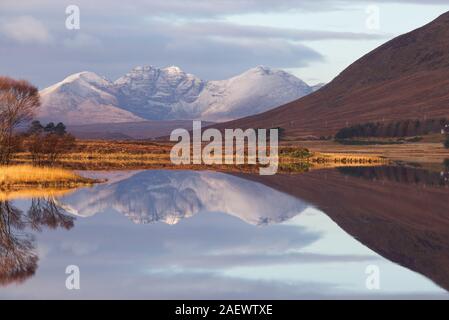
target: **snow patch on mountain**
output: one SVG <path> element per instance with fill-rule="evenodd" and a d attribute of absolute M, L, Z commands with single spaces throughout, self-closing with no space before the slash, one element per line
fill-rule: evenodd
<path fill-rule="evenodd" d="M 196 112 L 192 108 L 192 104 L 197 100 L 200 93 L 204 89 L 205 82 L 191 74 L 187 74 L 179 68 L 174 66 L 161 69 L 150 66 L 137 67 L 127 74 L 114 82 L 114 87 L 117 91 L 117 96 L 121 107 L 139 116 L 149 120 L 163 120 L 174 119 L 179 120 L 192 118 L 192 114 Z"/>
<path fill-rule="evenodd" d="M 103 78 L 92 72 L 82 72 L 72 75 L 60 82 L 52 86 L 45 89 L 40 92 L 41 104 L 37 118 L 44 122 L 63 122 L 67 124 L 79 124 L 106 123 L 141 121 L 145 120 L 128 111 L 121 109 L 118 105 L 117 98 L 111 83 L 107 79 Z"/>
<path fill-rule="evenodd" d="M 312 90 L 306 83 L 294 76 L 282 70 L 274 70 L 263 66 L 259 66 L 245 72 L 242 74 L 227 80 L 208 82 L 206 87 L 201 94 L 196 102 L 200 111 L 198 118 L 205 119 L 212 121 L 223 121 L 230 120 L 263 112 L 297 99 L 312 92 Z"/>

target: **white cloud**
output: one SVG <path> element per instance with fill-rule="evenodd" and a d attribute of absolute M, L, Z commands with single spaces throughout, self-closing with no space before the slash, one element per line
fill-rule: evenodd
<path fill-rule="evenodd" d="M 77 49 L 88 48 L 93 49 L 102 47 L 101 46 L 101 41 L 97 38 L 87 34 L 77 34 L 73 37 L 64 39 L 63 42 L 64 46 L 71 49 Z"/>
<path fill-rule="evenodd" d="M 0 27 L 0 31 L 9 38 L 14 40 L 20 43 L 47 43 L 51 42 L 52 38 L 49 32 L 45 26 L 42 22 L 36 19 L 31 16 L 20 16 L 8 20 L 2 23 Z"/>

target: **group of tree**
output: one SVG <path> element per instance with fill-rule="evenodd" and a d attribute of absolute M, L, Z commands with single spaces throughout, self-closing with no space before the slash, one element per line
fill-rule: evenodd
<path fill-rule="evenodd" d="M 358 124 L 340 129 L 335 136 L 336 139 L 347 139 L 365 137 L 389 137 L 393 138 L 398 137 L 409 137 L 434 133 L 440 133 L 442 129 L 444 129 L 447 123 L 449 123 L 447 119 L 441 117 L 441 119 L 413 120 L 404 120 L 388 122 L 370 122 L 362 124 Z"/>
<path fill-rule="evenodd" d="M 75 138 L 70 134 L 66 132 L 66 128 L 63 123 L 59 123 L 56 125 L 52 122 L 48 123 L 45 127 L 39 121 L 35 120 L 31 124 L 25 135 L 24 144 L 25 149 L 31 154 L 32 162 L 36 165 L 53 164 L 57 161 L 61 154 L 68 152 L 75 146 Z"/>
<path fill-rule="evenodd" d="M 32 121 L 40 105 L 40 101 L 38 89 L 27 81 L 21 80 L 16 80 L 6 77 L 0 77 L 0 165 L 7 165 L 11 163 L 14 154 L 21 151 L 27 151 L 31 153 L 33 163 L 38 165 L 54 163 L 62 153 L 69 151 L 74 145 L 74 137 L 66 132 L 65 124 L 59 123 L 57 125 L 50 123 L 44 126 L 38 121 L 33 121 L 29 129 L 24 132 L 23 128 Z"/>

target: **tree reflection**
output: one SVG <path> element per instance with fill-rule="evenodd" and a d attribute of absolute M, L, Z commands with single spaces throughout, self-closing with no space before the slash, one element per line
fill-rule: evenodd
<path fill-rule="evenodd" d="M 21 210 L 8 201 L 0 201 L 0 286 L 4 286 L 13 283 L 21 283 L 30 277 L 34 275 L 38 265 L 38 257 L 35 246 L 35 238 L 27 229 L 40 232 L 45 228 L 53 229 L 62 228 L 69 230 L 73 227 L 75 218 L 64 213 L 64 211 L 54 198 L 36 198 L 31 200 L 31 205 L 26 214 Z"/>
<path fill-rule="evenodd" d="M 25 233 L 26 223 L 24 219 L 22 211 L 12 205 L 7 201 L 0 201 L 0 285 L 6 285 L 13 282 L 22 282 L 26 279 L 34 274 L 37 267 L 38 258 L 34 251 L 34 238 L 30 235 Z"/>
<path fill-rule="evenodd" d="M 67 230 L 71 229 L 74 225 L 75 218 L 71 216 L 64 214 L 62 209 L 57 203 L 54 199 L 46 199 L 36 198 L 32 199 L 30 208 L 28 211 L 28 217 L 30 226 L 34 230 L 41 231 L 43 226 L 47 227 L 50 229 L 57 229 L 58 227 L 63 228 Z"/>
<path fill-rule="evenodd" d="M 380 166 L 376 167 L 342 167 L 337 169 L 341 174 L 375 181 L 375 180 L 396 182 L 404 184 L 410 184 L 432 186 L 445 186 L 449 185 L 449 174 L 448 170 L 444 171 L 430 171 L 425 169 L 402 166 Z"/>

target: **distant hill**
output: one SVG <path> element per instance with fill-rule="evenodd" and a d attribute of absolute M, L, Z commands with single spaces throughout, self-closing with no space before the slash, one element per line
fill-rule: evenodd
<path fill-rule="evenodd" d="M 331 82 L 317 91 L 305 97 L 264 113 L 217 125 L 218 128 L 258 128 L 283 127 L 285 138 L 297 138 L 310 135 L 321 136 L 333 135 L 341 128 L 361 123 L 410 119 L 437 119 L 449 116 L 449 13 L 445 13 L 434 21 L 418 29 L 395 38 L 369 53 L 351 65 Z"/>
<path fill-rule="evenodd" d="M 69 125 L 67 129 L 78 138 L 83 139 L 94 139 L 117 140 L 149 139 L 165 136 L 169 137 L 171 132 L 175 129 L 180 128 L 192 130 L 192 121 L 188 120 L 175 120 L 171 121 L 150 121 L 128 122 L 118 123 L 75 125 Z M 212 125 L 214 123 L 208 122 L 202 122 L 204 126 Z"/>

